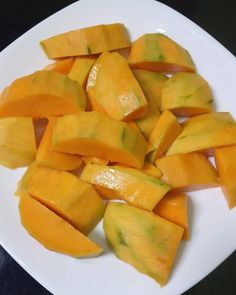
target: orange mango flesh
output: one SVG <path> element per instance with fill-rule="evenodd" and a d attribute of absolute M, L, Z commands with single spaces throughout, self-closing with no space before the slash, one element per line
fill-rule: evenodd
<path fill-rule="evenodd" d="M 85 103 L 86 103 L 84 91 L 78 85 L 78 83 L 70 79 L 65 75 L 52 71 L 42 70 L 16 80 L 8 87 L 4 89 L 0 96 L 0 116 L 28 116 L 36 118 L 41 118 L 51 116 L 57 116 L 65 114 L 76 114 L 85 109 Z"/>
<path fill-rule="evenodd" d="M 102 217 L 105 209 L 103 202 L 92 186 L 89 184 L 84 182 L 72 174 L 62 171 L 53 169 L 35 164 L 33 164 L 28 169 L 19 183 L 16 194 L 22 197 L 22 193 L 27 192 L 36 199 L 74 226 L 84 234 L 88 234 L 96 225 Z"/>
<path fill-rule="evenodd" d="M 53 128 L 53 149 L 57 151 L 73 154 L 77 154 L 85 156 L 95 156 L 112 162 L 116 162 L 130 166 L 140 168 L 143 166 L 144 158 L 146 150 L 146 143 L 138 132 L 129 127 L 127 123 L 118 121 L 98 112 L 82 112 L 78 115 L 71 115 L 57 118 Z"/>
<path fill-rule="evenodd" d="M 147 152 L 147 160 L 152 163 L 154 163 L 156 159 L 162 157 L 180 133 L 181 131 L 181 127 L 177 119 L 172 113 L 168 111 L 164 111 L 156 123 L 149 137 L 149 146 Z"/>
<path fill-rule="evenodd" d="M 126 60 L 117 52 L 105 52 L 97 59 L 90 72 L 87 83 L 87 91 L 90 102 L 94 110 L 99 110 L 101 109 L 110 116 L 118 120 L 132 120 L 143 116 L 147 108 L 147 102 L 141 88 L 129 67 Z"/>
<path fill-rule="evenodd" d="M 36 145 L 33 121 L 31 118 L 19 117 L 7 117 L 5 118 L 0 118 L 0 165 L 13 169 L 19 167 L 23 167 L 29 165 L 35 159 L 36 151 Z"/>
<path fill-rule="evenodd" d="M 123 200 L 136 207 L 151 211 L 160 200 L 170 189 L 170 187 L 155 177 L 154 177 L 135 169 L 122 166 L 108 166 L 96 164 L 88 164 L 84 169 L 81 175 L 81 179 L 94 185 L 101 186 L 113 191 L 114 195 Z"/>
<path fill-rule="evenodd" d="M 213 96 L 210 88 L 208 82 L 199 75 L 195 73 L 177 73 L 172 76 L 169 80 L 165 82 L 161 95 L 161 111 L 168 110 L 172 111 L 175 115 L 182 116 L 192 116 L 213 111 Z"/>
<path fill-rule="evenodd" d="M 227 147 L 216 149 L 215 152 L 215 159 L 217 170 L 219 175 L 220 181 L 221 187 L 222 185 L 223 192 L 228 203 L 228 206 L 230 209 L 235 207 L 236 205 L 236 161 L 235 163 L 236 155 L 236 146 L 229 146 L 231 147 Z"/>
<path fill-rule="evenodd" d="M 193 117 L 187 120 L 183 123 L 183 127 L 181 132 L 175 140 L 167 151 L 166 155 L 171 155 L 180 153 L 199 152 L 203 152 L 208 155 L 211 155 L 214 149 L 220 147 L 236 144 L 236 125 L 233 119 L 229 113 L 219 112 L 213 113 L 204 114 Z"/>
<path fill-rule="evenodd" d="M 71 57 L 70 58 L 66 58 L 61 60 L 55 61 L 54 63 L 50 64 L 43 69 L 45 70 L 49 70 L 61 73 L 67 75 L 70 71 L 75 61 L 75 58 Z"/>
<path fill-rule="evenodd" d="M 160 170 L 155 166 L 148 162 L 144 162 L 144 164 L 141 170 L 149 175 L 159 178 L 160 178 L 162 174 Z"/>
<path fill-rule="evenodd" d="M 20 197 L 19 207 L 21 222 L 30 235 L 48 249 L 54 251 L 64 254 L 79 258 L 87 257 L 96 256 L 102 253 L 103 249 L 85 236 L 68 223 L 63 219 L 57 215 L 37 201 L 26 194 L 25 194 Z"/>
<path fill-rule="evenodd" d="M 49 122 L 39 145 L 36 156 L 36 161 L 37 163 L 48 167 L 51 168 L 70 171 L 71 170 L 77 169 L 81 166 L 82 162 L 82 160 L 79 156 L 75 155 L 73 155 L 57 152 L 52 150 L 52 137 L 53 123 L 55 122 L 55 118 L 51 117 L 49 120 Z"/>
<path fill-rule="evenodd" d="M 154 33 L 152 34 L 147 34 L 143 35 L 133 42 L 131 48 L 130 54 L 128 58 L 128 62 L 133 69 L 141 69 L 153 71 L 158 72 L 166 72 L 173 73 L 181 71 L 196 72 L 195 66 L 191 57 L 187 51 L 177 43 L 171 39 L 164 35 L 159 33 Z"/>
<path fill-rule="evenodd" d="M 182 239 L 187 240 L 189 239 L 189 228 L 188 217 L 187 202 L 187 198 L 186 194 L 182 193 L 177 194 L 169 193 L 157 204 L 157 205 L 153 210 L 153 212 L 159 216 L 184 228 L 184 232 L 182 238 Z"/>
<path fill-rule="evenodd" d="M 101 53 L 107 51 L 129 47 L 130 46 L 130 42 L 128 34 L 123 24 L 119 23 L 113 23 L 115 24 L 99 25 L 93 26 L 80 29 L 68 32 L 58 35 L 49 38 L 40 42 L 41 45 L 48 58 L 57 58 L 75 56 L 96 54 Z"/>
<path fill-rule="evenodd" d="M 156 160 L 156 165 L 158 169 L 162 172 L 161 180 L 165 182 L 171 186 L 173 191 L 178 192 L 182 192 L 196 190 L 218 186 L 219 184 L 217 174 L 214 168 L 204 155 L 195 153 L 191 153 L 187 154 L 178 154 L 164 157 Z"/>

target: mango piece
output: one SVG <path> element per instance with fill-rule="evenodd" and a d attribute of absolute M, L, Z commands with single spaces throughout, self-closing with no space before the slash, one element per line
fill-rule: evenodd
<path fill-rule="evenodd" d="M 103 251 L 103 249 L 85 236 L 68 223 L 63 219 L 57 215 L 37 201 L 26 194 L 25 194 L 20 197 L 19 207 L 21 222 L 22 224 L 31 236 L 48 249 L 54 251 L 64 254 L 72 256 L 77 258 L 81 258 L 95 256 L 100 255 Z"/>
<path fill-rule="evenodd" d="M 86 87 L 89 99 L 93 109 L 99 111 L 101 110 L 110 116 L 118 120 L 132 120 L 143 116 L 147 108 L 147 102 L 141 88 L 129 67 L 126 60 L 117 52 L 109 53 L 111 52 L 106 52 L 99 57 L 93 66 L 90 72 L 87 83 L 87 87 Z"/>
<path fill-rule="evenodd" d="M 155 177 L 146 174 L 136 169 L 116 165 L 114 166 L 108 166 L 90 163 L 86 165 L 81 175 L 81 179 L 94 185 L 98 185 L 106 188 L 113 191 L 114 195 L 123 200 L 136 207 L 142 208 L 151 211 L 164 195 L 170 190 L 170 186 L 167 185 Z"/>
<path fill-rule="evenodd" d="M 19 117 L 8 117 L 6 118 L 0 118 L 0 165 L 13 169 L 19 167 L 27 166 L 35 159 L 36 149 L 36 144 L 34 130 L 33 122 L 31 118 Z"/>
<path fill-rule="evenodd" d="M 74 154 L 78 154 L 86 156 L 95 156 L 112 162 L 116 162 L 130 166 L 141 168 L 143 165 L 146 148 L 147 143 L 143 140 L 138 132 L 129 127 L 127 123 L 118 121 L 103 114 L 93 111 L 95 112 L 82 112 L 78 115 L 71 115 L 57 118 L 53 130 L 53 149 L 57 151 Z"/>
<path fill-rule="evenodd" d="M 236 167 L 235 163 L 236 155 L 236 146 L 229 146 L 231 147 L 227 147 L 216 149 L 215 152 L 215 159 L 216 165 L 220 180 L 220 182 L 223 192 L 228 203 L 228 206 L 230 209 L 236 206 Z"/>
<path fill-rule="evenodd" d="M 0 116 L 28 116 L 36 118 L 52 116 L 57 116 L 67 114 L 76 114 L 85 109 L 85 103 L 86 103 L 84 91 L 78 84 L 78 83 L 70 79 L 65 75 L 52 71 L 42 70 L 16 80 L 8 87 L 4 89 L 0 96 Z"/>
<path fill-rule="evenodd" d="M 160 178 L 162 174 L 160 170 L 155 166 L 148 162 L 144 162 L 144 164 L 142 168 L 142 171 L 148 174 L 149 175 L 159 178 Z"/>
<path fill-rule="evenodd" d="M 156 159 L 162 157 L 180 133 L 181 131 L 181 127 L 175 116 L 170 112 L 168 111 L 164 111 L 156 123 L 149 137 L 149 146 L 147 152 L 147 160 L 152 163 L 154 163 Z"/>
<path fill-rule="evenodd" d="M 162 34 L 158 33 L 154 33 L 152 34 L 147 34 L 143 35 L 133 42 L 131 48 L 130 54 L 128 58 L 128 61 L 132 69 L 141 69 L 148 70 L 156 72 L 164 72 L 173 73 L 181 71 L 193 72 L 197 71 L 191 57 L 187 50 L 174 41 L 168 37 Z"/>
<path fill-rule="evenodd" d="M 94 185 L 94 187 L 98 193 L 103 199 L 108 200 L 114 200 L 119 199 L 114 193 L 114 191 L 105 187 L 97 185 Z"/>
<path fill-rule="evenodd" d="M 183 123 L 183 127 L 181 132 L 172 144 L 166 153 L 166 155 L 171 155 L 179 153 L 199 152 L 203 152 L 208 155 L 212 154 L 214 149 L 220 147 L 236 144 L 236 125 L 233 119 L 229 113 L 223 113 L 219 112 L 217 113 L 211 112 L 213 113 L 204 114 L 193 117 L 187 120 Z"/>
<path fill-rule="evenodd" d="M 187 198 L 186 194 L 182 193 L 177 194 L 169 193 L 157 204 L 158 205 L 154 208 L 153 212 L 159 216 L 172 222 L 184 228 L 184 232 L 182 238 L 184 240 L 188 240 L 189 238 L 189 228 L 188 217 L 187 202 Z"/>
<path fill-rule="evenodd" d="M 165 82 L 161 95 L 161 111 L 169 110 L 176 115 L 181 116 L 194 116 L 203 113 L 207 113 L 213 111 L 213 96 L 210 88 L 208 82 L 199 75 L 195 73 L 175 73 L 169 80 Z"/>
<path fill-rule="evenodd" d="M 55 121 L 55 118 L 51 117 L 48 124 L 40 143 L 36 156 L 36 161 L 37 163 L 48 167 L 51 168 L 62 170 L 68 170 L 68 171 L 72 170 L 77 169 L 81 166 L 82 162 L 82 160 L 79 156 L 75 155 L 72 155 L 54 151 L 52 149 L 52 135 L 53 125 Z"/>
<path fill-rule="evenodd" d="M 167 183 L 172 187 L 172 191 L 179 192 L 191 191 L 196 190 L 218 186 L 219 184 L 217 174 L 214 168 L 204 155 L 196 153 L 189 154 L 178 154 L 164 157 L 156 160 L 156 165 L 158 169 L 162 172 L 161 180 Z"/>
<path fill-rule="evenodd" d="M 101 53 L 107 51 L 129 47 L 130 46 L 130 42 L 128 34 L 123 24 L 119 23 L 113 23 L 115 24 L 98 25 L 90 27 L 82 28 L 77 30 L 66 32 L 62 34 L 51 37 L 40 42 L 41 46 L 48 58 L 57 58 L 84 55 L 88 55 Z"/>
<path fill-rule="evenodd" d="M 103 225 L 106 237 L 110 245 L 116 256 L 120 259 L 136 268 L 140 272 L 149 276 L 159 283 L 162 286 L 166 284 L 180 243 L 183 232 L 183 228 L 160 217 L 150 212 L 133 207 L 126 204 L 113 202 L 108 204 L 104 217 Z"/>
<path fill-rule="evenodd" d="M 22 197 L 22 193 L 27 192 L 43 204 L 70 223 L 84 234 L 88 234 L 92 230 L 102 217 L 104 212 L 105 206 L 103 202 L 92 186 L 89 184 L 84 182 L 72 174 L 62 171 L 53 169 L 35 164 L 32 164 L 25 173 L 18 186 L 16 194 Z"/>
<path fill-rule="evenodd" d="M 67 75 L 70 71 L 75 61 L 75 58 L 73 57 L 69 57 L 71 58 L 67 58 L 56 61 L 54 63 L 50 64 L 43 69 L 45 70 L 49 70 L 61 73 Z"/>

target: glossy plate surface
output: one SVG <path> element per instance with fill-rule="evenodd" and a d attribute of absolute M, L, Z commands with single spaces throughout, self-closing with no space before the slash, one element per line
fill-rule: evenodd
<path fill-rule="evenodd" d="M 77 294 L 100 294 L 107 295 L 134 294 L 138 295 L 177 294 L 181 293 L 196 283 L 210 272 L 236 249 L 236 208 L 229 211 L 220 189 L 210 189 L 191 193 L 189 199 L 191 230 L 191 241 L 182 243 L 168 285 L 162 288 L 150 278 L 137 272 L 133 268 L 119 260 L 111 253 L 104 239 L 101 224 L 95 230 L 90 236 L 104 247 L 105 251 L 104 255 L 93 259 L 78 260 L 51 252 L 45 249 L 27 234 L 20 224 L 18 209 L 18 199 L 13 197 L 17 182 L 22 174 L 23 168 L 16 171 L 0 168 L 1 184 L 0 213 L 0 243 L 30 274 L 50 291 L 56 295 Z M 104 23 L 121 22 L 125 24 L 128 29 L 133 40 L 140 35 L 149 32 L 161 32 L 171 37 L 189 50 L 197 66 L 199 73 L 207 79 L 214 91 L 218 111 L 230 111 L 236 119 L 236 103 L 235 99 L 236 87 L 235 79 L 236 75 L 236 66 L 235 57 L 214 39 L 193 23 L 175 11 L 160 3 L 149 0 L 119 0 L 82 0 L 71 5 L 55 14 L 39 24 L 22 36 L 0 53 L 0 89 L 4 88 L 13 80 L 41 68 L 49 63 L 39 45 L 39 41 L 52 35 L 79 28 Z"/>

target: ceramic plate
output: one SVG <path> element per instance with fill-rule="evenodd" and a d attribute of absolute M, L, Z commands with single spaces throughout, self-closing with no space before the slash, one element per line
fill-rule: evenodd
<path fill-rule="evenodd" d="M 236 209 L 228 210 L 221 190 L 217 188 L 199 191 L 189 194 L 191 233 L 191 241 L 182 243 L 168 284 L 162 288 L 153 280 L 146 276 L 139 273 L 130 266 L 117 259 L 110 251 L 104 239 L 101 223 L 90 236 L 104 247 L 105 252 L 102 256 L 92 259 L 76 259 L 48 251 L 29 236 L 20 224 L 18 209 L 18 199 L 13 197 L 17 182 L 23 172 L 23 168 L 13 171 L 0 167 L 1 190 L 0 207 L 0 241 L 2 245 L 24 269 L 51 292 L 58 295 L 89 294 L 117 295 L 124 294 L 148 295 L 167 294 L 179 294 L 192 286 L 209 273 L 236 249 Z M 217 110 L 222 111 L 231 111 L 236 118 L 236 102 L 234 98 L 236 91 L 236 65 L 234 56 L 215 40 L 191 21 L 163 4 L 149 0 L 119 0 L 82 0 L 71 5 L 55 14 L 39 24 L 22 36 L 0 53 L 0 68 L 2 72 L 0 79 L 0 89 L 6 86 L 13 80 L 20 76 L 28 74 L 44 66 L 49 63 L 39 45 L 39 41 L 53 35 L 82 27 L 104 23 L 123 22 L 129 30 L 132 39 L 148 32 L 160 32 L 166 34 L 178 42 L 189 50 L 197 66 L 199 73 L 207 79 L 213 89 L 216 100 Z"/>

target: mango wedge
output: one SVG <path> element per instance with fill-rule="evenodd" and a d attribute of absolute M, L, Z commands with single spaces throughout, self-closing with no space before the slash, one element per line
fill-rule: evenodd
<path fill-rule="evenodd" d="M 19 117 L 8 117 L 6 118 L 0 118 L 0 165 L 13 169 L 19 167 L 27 166 L 35 159 L 36 151 L 36 143 L 35 138 L 33 121 L 31 118 Z"/>
<path fill-rule="evenodd" d="M 52 116 L 57 116 L 67 114 L 77 114 L 82 110 L 84 110 L 86 101 L 84 92 L 77 82 L 70 79 L 65 75 L 52 71 L 42 70 L 16 80 L 8 87 L 4 89 L 0 96 L 0 116 L 27 116 L 36 118 L 40 118 Z"/>
<path fill-rule="evenodd" d="M 95 156 L 112 162 L 116 162 L 130 166 L 140 168 L 143 166 L 144 158 L 146 150 L 146 143 L 140 135 L 138 131 L 133 130 L 127 123 L 118 121 L 98 112 L 82 112 L 78 115 L 73 115 L 57 118 L 53 128 L 53 137 L 52 141 L 54 150 L 67 153 L 88 156 Z"/>
<path fill-rule="evenodd" d="M 100 186 L 113 191 L 114 195 L 120 199 L 125 201 L 134 206 L 147 210 L 151 211 L 164 195 L 170 190 L 170 186 L 167 185 L 155 177 L 148 175 L 147 174 L 135 169 L 121 166 L 108 166 L 96 164 L 88 164 L 84 169 L 81 176 L 81 179 L 94 185 Z"/>
<path fill-rule="evenodd" d="M 70 71 L 75 61 L 75 58 L 73 57 L 69 57 L 71 58 L 67 58 L 60 60 L 53 62 L 55 63 L 50 64 L 43 69 L 45 70 L 49 70 L 61 73 L 67 75 Z"/>
<path fill-rule="evenodd" d="M 129 67 L 126 60 L 117 52 L 109 53 L 111 52 L 106 52 L 99 57 L 93 66 L 88 77 L 87 87 L 86 87 L 89 99 L 92 106 L 93 110 L 103 111 L 110 116 L 118 120 L 132 120 L 141 117 L 145 114 L 147 107 L 147 102 L 141 88 Z"/>
<path fill-rule="evenodd" d="M 203 189 L 218 186 L 219 184 L 218 177 L 216 172 L 214 168 L 204 155 L 196 153 L 192 153 L 190 154 L 178 154 L 164 157 L 156 160 L 156 165 L 158 169 L 162 172 L 161 180 L 165 182 L 171 186 L 173 191 L 178 192 L 182 192 Z"/>
<path fill-rule="evenodd" d="M 183 228 L 160 217 L 150 212 L 133 207 L 126 204 L 112 202 L 108 204 L 104 217 L 103 225 L 106 237 L 110 245 L 116 256 L 120 259 L 136 268 L 140 272 L 149 276 L 159 283 L 162 286 L 166 284 L 180 243 L 183 232 Z"/>
<path fill-rule="evenodd" d="M 93 256 L 97 256 L 102 253 L 103 249 L 85 236 L 68 223 L 63 219 L 57 215 L 37 201 L 26 194 L 25 194 L 20 197 L 19 207 L 21 222 L 30 235 L 48 249 L 54 251 L 64 254 L 79 258 L 89 257 Z"/>
<path fill-rule="evenodd" d="M 236 161 L 235 163 L 236 155 L 236 146 L 229 146 L 231 147 L 227 147 L 216 149 L 215 152 L 215 160 L 217 169 L 220 179 L 220 183 L 222 187 L 225 197 L 228 203 L 228 206 L 230 209 L 235 207 L 236 205 Z"/>

